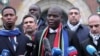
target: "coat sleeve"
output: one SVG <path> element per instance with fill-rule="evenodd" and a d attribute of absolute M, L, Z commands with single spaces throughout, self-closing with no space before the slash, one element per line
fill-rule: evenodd
<path fill-rule="evenodd" d="M 78 53 L 78 56 L 82 56 L 82 49 L 79 42 L 77 35 L 73 32 L 68 30 L 69 40 L 69 46 L 73 46 L 77 49 Z"/>

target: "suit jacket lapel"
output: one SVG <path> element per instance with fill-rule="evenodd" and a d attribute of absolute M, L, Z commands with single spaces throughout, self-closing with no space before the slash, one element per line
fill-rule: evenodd
<path fill-rule="evenodd" d="M 100 38 L 99 38 L 97 47 L 98 49 L 99 51 L 100 49 Z"/>
<path fill-rule="evenodd" d="M 4 40 L 7 44 L 12 53 L 14 54 L 15 52 L 11 43 L 10 42 L 9 38 L 5 37 L 4 36 L 5 39 Z"/>
<path fill-rule="evenodd" d="M 17 43 L 18 43 L 16 47 L 16 53 L 17 51 L 20 47 L 21 45 L 20 46 L 22 39 L 21 41 L 20 36 L 16 36 Z"/>

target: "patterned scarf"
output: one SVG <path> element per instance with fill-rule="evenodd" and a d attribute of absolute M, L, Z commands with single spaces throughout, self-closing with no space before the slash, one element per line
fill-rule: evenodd
<path fill-rule="evenodd" d="M 66 34 L 68 34 L 66 30 L 64 29 L 62 29 L 62 24 L 60 24 L 58 28 L 57 32 L 55 36 L 53 47 L 56 47 L 61 49 L 62 51 L 62 56 L 68 56 L 67 52 L 67 48 L 69 44 L 68 43 L 68 35 Z M 38 56 L 44 56 L 44 46 L 42 45 L 43 43 L 42 44 L 43 38 L 46 38 L 49 31 L 48 32 L 49 28 L 48 26 L 47 28 L 45 28 L 42 35 L 40 39 L 39 48 Z M 61 33 L 61 31 L 62 31 L 62 32 Z M 61 45 L 61 46 L 60 47 L 60 45 Z M 40 54 L 40 52 L 41 52 L 41 53 Z"/>
<path fill-rule="evenodd" d="M 68 19 L 67 23 L 69 27 L 72 31 L 76 31 L 78 28 L 80 24 L 80 22 L 76 25 L 73 26 L 69 21 Z"/>
<path fill-rule="evenodd" d="M 12 30 L 1 29 L 0 31 L 0 35 L 3 36 L 15 36 L 20 34 L 21 33 L 19 29 L 17 28 L 16 28 Z"/>

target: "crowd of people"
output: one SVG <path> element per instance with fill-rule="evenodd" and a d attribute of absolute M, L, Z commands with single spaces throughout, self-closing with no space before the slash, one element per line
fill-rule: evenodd
<path fill-rule="evenodd" d="M 66 15 L 68 15 L 68 18 L 65 19 L 68 19 L 65 24 L 62 23 L 63 9 L 62 9 L 58 6 L 52 6 L 48 8 L 46 19 L 41 18 L 41 9 L 38 5 L 34 4 L 32 4 L 29 8 L 28 14 L 24 16 L 22 21 L 20 25 L 16 26 L 15 24 L 17 19 L 16 11 L 13 7 L 9 6 L 6 7 L 2 9 L 1 14 L 2 14 L 2 18 L 1 19 L 3 23 L 2 28 L 1 30 L 0 28 L 0 55 L 4 56 L 8 55 L 9 56 L 95 56 L 100 55 L 100 16 L 97 14 L 93 14 L 88 17 L 88 25 L 85 25 L 80 22 L 81 18 L 81 14 L 79 8 L 75 7 L 70 8 Z"/>

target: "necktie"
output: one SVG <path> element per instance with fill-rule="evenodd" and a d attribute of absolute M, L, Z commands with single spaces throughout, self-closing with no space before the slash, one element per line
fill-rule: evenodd
<path fill-rule="evenodd" d="M 17 45 L 14 39 L 14 37 L 10 37 L 10 40 L 13 47 L 14 51 L 16 50 L 16 45 Z"/>

